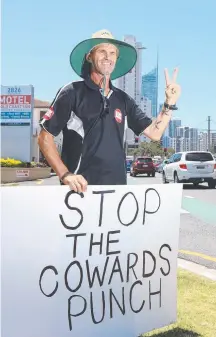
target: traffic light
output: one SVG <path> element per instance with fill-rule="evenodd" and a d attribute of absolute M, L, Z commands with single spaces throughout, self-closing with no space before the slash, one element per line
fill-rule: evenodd
<path fill-rule="evenodd" d="M 135 137 L 135 143 L 138 143 L 139 139 L 139 137 Z"/>

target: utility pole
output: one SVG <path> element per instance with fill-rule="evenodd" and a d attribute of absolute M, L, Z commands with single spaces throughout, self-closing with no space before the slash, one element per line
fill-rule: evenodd
<path fill-rule="evenodd" d="M 211 116 L 208 116 L 208 151 L 210 151 L 211 145 L 211 138 L 210 140 L 211 133 L 210 135 L 211 129 Z"/>

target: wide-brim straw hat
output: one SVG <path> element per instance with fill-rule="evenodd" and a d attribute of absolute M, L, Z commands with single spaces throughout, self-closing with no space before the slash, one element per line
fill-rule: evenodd
<path fill-rule="evenodd" d="M 111 33 L 107 30 L 100 30 L 92 35 L 92 37 L 81 42 L 75 46 L 70 55 L 70 64 L 72 68 L 78 76 L 84 78 L 90 70 L 90 63 L 86 59 L 86 57 L 93 48 L 98 45 L 103 43 L 107 43 L 115 45 L 118 48 L 119 54 L 115 67 L 110 77 L 112 81 L 113 80 L 123 76 L 132 70 L 136 63 L 137 59 L 137 52 L 135 48 L 131 45 L 125 42 L 115 39 Z"/>

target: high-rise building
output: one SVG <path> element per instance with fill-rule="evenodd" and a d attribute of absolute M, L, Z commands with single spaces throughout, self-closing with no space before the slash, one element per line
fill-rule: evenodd
<path fill-rule="evenodd" d="M 173 118 L 170 120 L 169 127 L 169 137 L 171 138 L 175 138 L 176 136 L 176 128 L 181 126 L 181 119 L 176 117 L 177 118 Z"/>
<path fill-rule="evenodd" d="M 210 144 L 211 148 L 209 150 L 208 147 L 208 133 L 206 132 L 201 132 L 198 137 L 199 139 L 199 150 L 204 151 L 208 151 L 206 150 L 212 151 L 212 149 L 214 153 L 216 146 L 216 132 L 211 132 L 210 135 Z"/>
<path fill-rule="evenodd" d="M 181 126 L 180 127 L 176 127 L 176 137 L 178 137 L 183 138 L 185 135 L 185 127 Z"/>
<path fill-rule="evenodd" d="M 201 132 L 198 137 L 199 139 L 199 146 L 198 150 L 203 151 L 207 151 L 208 147 L 208 133 L 206 132 Z"/>
<path fill-rule="evenodd" d="M 199 149 L 198 134 L 198 129 L 196 128 L 189 128 L 189 150 L 192 151 L 197 151 Z"/>
<path fill-rule="evenodd" d="M 172 147 L 175 151 L 176 153 L 176 138 L 169 138 L 169 142 L 171 149 Z"/>
<path fill-rule="evenodd" d="M 136 101 L 136 104 L 140 106 L 141 100 L 141 90 L 142 68 L 142 50 L 145 49 L 142 45 L 142 43 L 136 41 L 136 37 L 132 35 L 125 35 L 123 39 L 123 41 L 128 43 L 135 47 L 137 51 L 137 61 L 133 69 L 127 74 L 116 80 L 115 81 L 115 86 L 120 89 L 127 93 L 130 96 Z M 135 140 L 135 136 L 132 130 L 127 128 L 127 124 L 126 123 L 125 130 L 125 139 L 128 144 L 134 144 Z"/>
<path fill-rule="evenodd" d="M 176 127 L 176 132 L 175 130 L 176 138 L 176 151 L 179 152 L 185 151 L 189 151 L 189 127 L 182 126 L 180 127 Z"/>
<path fill-rule="evenodd" d="M 162 140 L 162 146 L 163 148 L 167 148 L 171 147 L 172 143 L 170 142 L 172 142 L 170 137 L 165 135 L 163 135 Z"/>
<path fill-rule="evenodd" d="M 142 87 L 141 92 L 142 96 L 146 97 L 151 100 L 152 104 L 152 117 L 157 117 L 158 113 L 157 108 L 158 110 L 158 66 L 152 70 L 148 73 L 142 76 Z"/>
<path fill-rule="evenodd" d="M 146 97 L 141 97 L 140 106 L 141 110 L 150 118 L 152 118 L 152 109 L 151 100 L 150 100 Z"/>
<path fill-rule="evenodd" d="M 131 45 L 136 48 L 137 52 L 137 61 L 134 67 L 129 73 L 122 77 L 116 80 L 116 86 L 120 89 L 124 91 L 134 99 L 138 105 L 140 105 L 141 97 L 141 90 L 142 68 L 142 50 L 145 49 L 142 45 L 142 43 L 136 41 L 136 37 L 132 35 L 125 35 L 123 39 L 123 41 Z"/>
<path fill-rule="evenodd" d="M 212 132 L 210 138 L 211 143 L 211 147 L 214 148 L 216 145 L 216 132 Z"/>

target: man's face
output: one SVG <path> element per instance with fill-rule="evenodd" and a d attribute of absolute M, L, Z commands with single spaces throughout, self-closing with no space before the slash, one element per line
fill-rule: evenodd
<path fill-rule="evenodd" d="M 106 74 L 110 74 L 113 72 L 118 56 L 118 50 L 114 45 L 105 43 L 99 45 L 94 48 L 88 56 L 88 58 L 92 60 L 91 61 L 93 66 L 93 70 L 103 75 Z"/>

